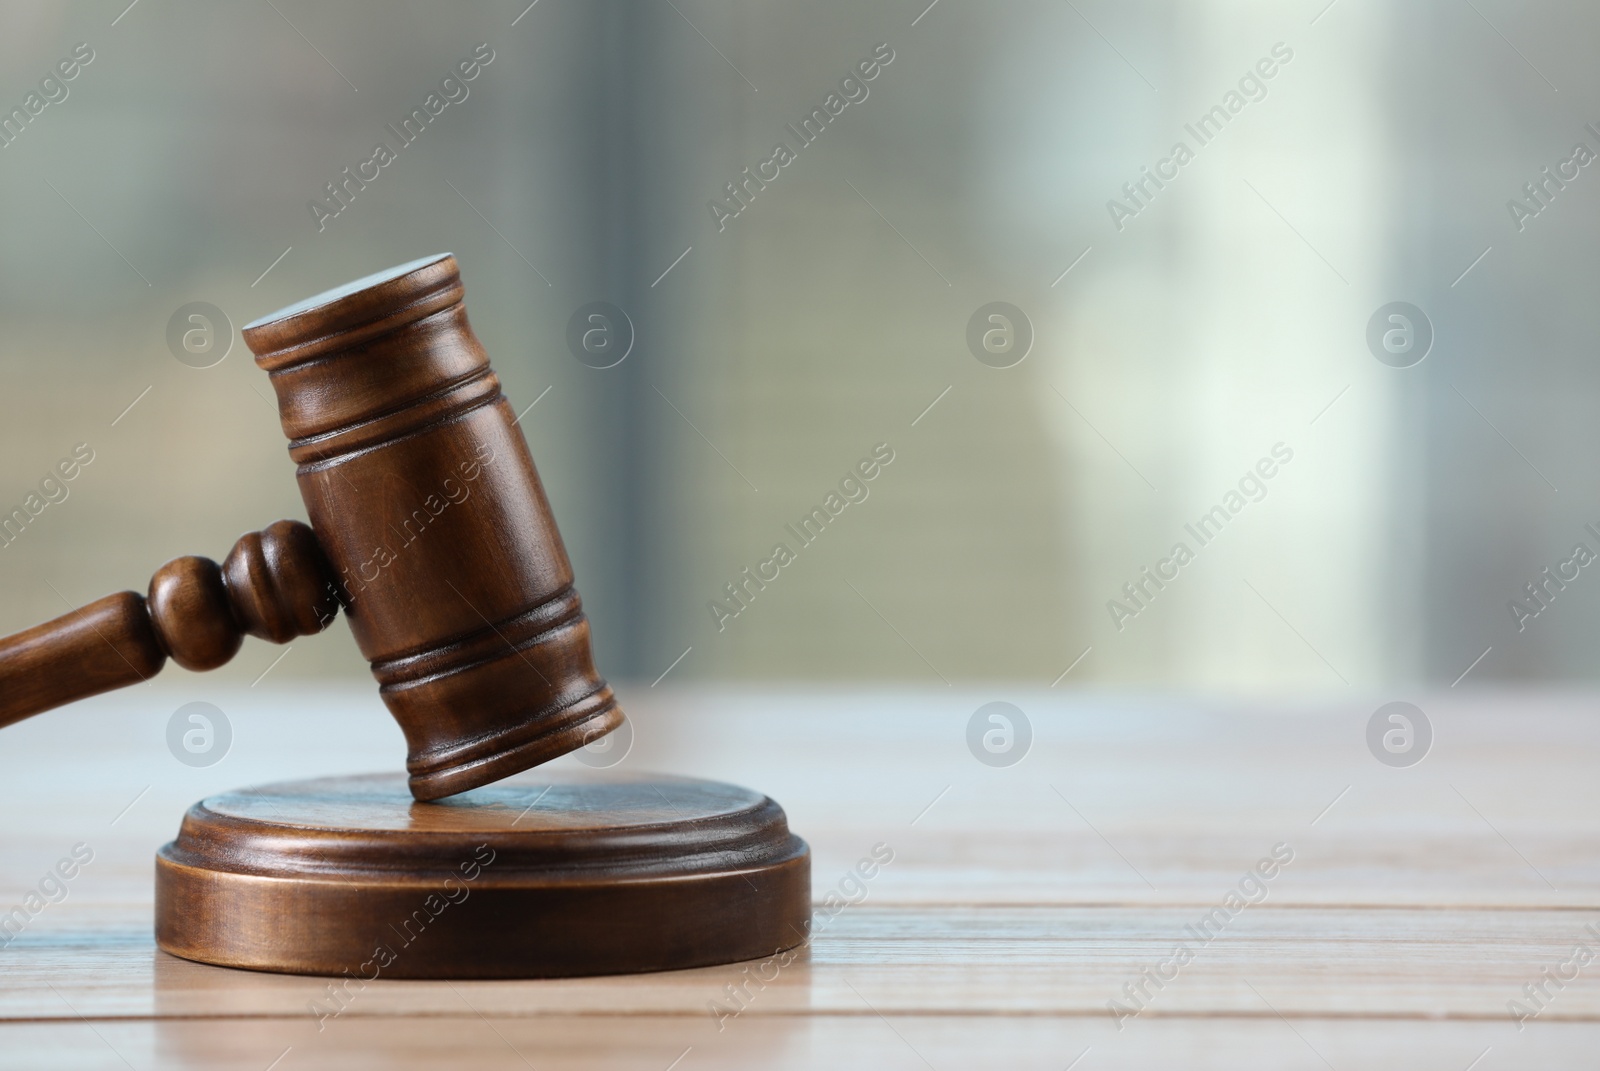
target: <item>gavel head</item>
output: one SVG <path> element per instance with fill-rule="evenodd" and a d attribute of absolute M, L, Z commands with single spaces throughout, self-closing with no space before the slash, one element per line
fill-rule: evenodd
<path fill-rule="evenodd" d="M 380 684 L 380 694 L 407 737 L 411 793 L 419 800 L 436 799 L 488 783 L 573 750 L 620 725 L 623 711 L 592 663 L 588 629 L 568 560 L 531 457 L 484 350 L 468 324 L 457 261 L 443 253 L 395 267 L 292 305 L 246 326 L 242 335 L 273 384 L 303 500 L 359 647 Z"/>

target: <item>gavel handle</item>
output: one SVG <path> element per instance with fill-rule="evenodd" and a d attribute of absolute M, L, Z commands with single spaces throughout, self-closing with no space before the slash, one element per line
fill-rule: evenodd
<path fill-rule="evenodd" d="M 145 598 L 131 591 L 105 597 L 69 614 L 0 641 L 0 727 L 72 701 L 141 682 L 158 672 L 168 657 L 157 638 L 147 611 Z"/>
<path fill-rule="evenodd" d="M 153 575 L 147 597 L 128 591 L 104 597 L 66 615 L 0 641 L 0 728 L 72 701 L 141 682 L 159 672 L 169 656 L 185 669 L 208 670 L 228 662 L 239 649 L 246 633 L 278 643 L 323 630 L 338 612 L 337 589 L 313 530 L 298 521 L 282 521 L 240 538 L 221 566 L 209 559 L 188 556 L 167 563 Z"/>

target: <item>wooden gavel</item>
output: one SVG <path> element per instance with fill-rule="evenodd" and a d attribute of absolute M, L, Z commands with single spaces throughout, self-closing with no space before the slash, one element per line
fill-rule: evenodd
<path fill-rule="evenodd" d="M 243 336 L 273 384 L 310 525 L 285 520 L 240 538 L 221 565 L 197 556 L 176 559 L 155 572 L 147 595 L 118 593 L 0 642 L 0 727 L 68 702 L 146 680 L 170 658 L 189 670 L 208 670 L 228 662 L 248 634 L 280 643 L 325 629 L 342 606 L 387 706 L 407 737 L 411 793 L 428 801 L 483 785 L 576 749 L 621 724 L 623 711 L 593 665 L 587 624 L 562 542 L 534 465 L 486 354 L 468 323 L 457 261 L 443 254 L 411 262 L 325 292 L 245 326 Z"/>

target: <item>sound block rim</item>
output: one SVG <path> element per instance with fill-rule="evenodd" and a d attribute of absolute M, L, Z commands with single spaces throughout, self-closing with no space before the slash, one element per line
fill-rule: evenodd
<path fill-rule="evenodd" d="M 810 851 L 790 830 L 781 806 L 757 792 L 724 783 L 657 775 L 541 770 L 436 803 L 415 802 L 401 773 L 282 782 L 208 797 L 189 808 L 176 839 L 157 852 L 155 929 L 158 948 L 182 958 L 218 966 L 294 974 L 399 979 L 553 978 L 683 969 L 766 957 L 805 942 L 810 927 Z"/>

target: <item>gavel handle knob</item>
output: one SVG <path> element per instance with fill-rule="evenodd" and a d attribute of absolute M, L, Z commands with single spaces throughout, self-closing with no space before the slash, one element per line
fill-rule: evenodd
<path fill-rule="evenodd" d="M 147 597 L 130 591 L 107 596 L 57 619 L 0 640 L 0 727 L 81 698 L 145 681 L 160 670 L 169 656 L 187 670 L 208 670 L 223 665 L 237 653 L 246 634 L 280 643 L 323 630 L 337 614 L 339 605 L 331 571 L 310 527 L 287 519 L 239 538 L 221 566 L 206 558 L 187 556 L 168 562 L 153 575 Z"/>

